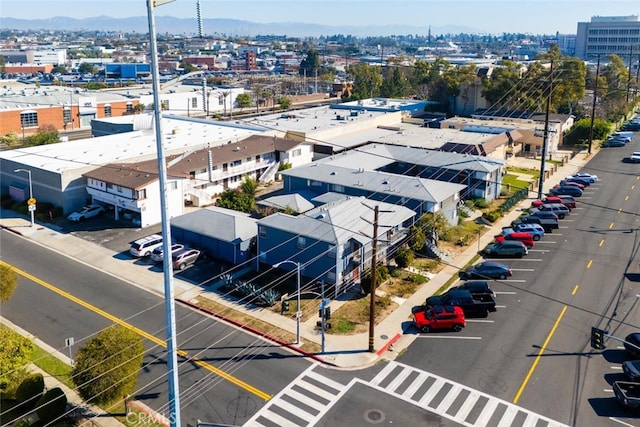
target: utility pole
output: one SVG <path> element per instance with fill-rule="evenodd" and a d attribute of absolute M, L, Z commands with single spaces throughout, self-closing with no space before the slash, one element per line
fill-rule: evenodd
<path fill-rule="evenodd" d="M 633 46 L 630 46 L 629 64 L 628 69 L 628 80 L 627 84 L 626 101 L 628 105 L 630 92 L 631 82 L 631 70 L 632 60 Z"/>
<path fill-rule="evenodd" d="M 553 61 L 551 61 L 546 107 L 545 120 L 543 138 L 542 152 L 541 161 L 541 172 L 539 181 L 538 194 L 538 199 L 542 199 L 543 193 L 543 187 L 545 175 L 545 166 L 547 150 L 549 130 L 549 114 L 551 98 L 552 94 L 553 78 Z"/>
<path fill-rule="evenodd" d="M 368 351 L 372 353 L 375 352 L 374 343 L 375 315 L 375 307 L 376 277 L 377 267 L 376 269 L 377 259 L 377 247 L 378 227 L 379 207 L 377 204 L 374 208 L 374 213 L 372 249 L 371 283 L 370 296 L 370 308 L 368 348 Z"/>
<path fill-rule="evenodd" d="M 600 59 L 600 55 L 598 53 L 597 58 L 597 65 L 595 81 L 593 93 L 593 99 L 591 116 L 591 120 L 589 132 L 588 145 L 588 153 L 591 154 L 592 150 L 593 132 L 595 112 L 597 96 L 597 89 L 599 74 Z"/>

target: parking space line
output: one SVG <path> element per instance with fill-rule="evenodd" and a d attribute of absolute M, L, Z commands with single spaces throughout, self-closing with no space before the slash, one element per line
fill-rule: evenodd
<path fill-rule="evenodd" d="M 506 305 L 497 305 L 494 307 L 499 308 L 503 309 L 506 308 Z"/>
<path fill-rule="evenodd" d="M 502 291 L 498 292 L 495 292 L 496 295 L 515 295 L 518 293 L 511 291 Z"/>
<path fill-rule="evenodd" d="M 539 262 L 543 261 L 542 259 L 538 258 L 532 258 L 526 257 L 528 258 L 518 259 L 518 261 L 531 262 Z"/>
<path fill-rule="evenodd" d="M 535 271 L 534 269 L 520 268 L 512 268 L 512 271 Z"/>
<path fill-rule="evenodd" d="M 555 244 L 558 242 L 554 241 L 549 241 L 545 240 L 545 241 L 540 240 L 535 243 L 536 245 L 543 244 Z"/>
<path fill-rule="evenodd" d="M 503 279 L 505 280 L 501 280 L 501 282 L 510 283 L 526 283 L 526 280 L 514 279 Z M 529 271 L 533 271 L 535 270 L 531 270 Z"/>
<path fill-rule="evenodd" d="M 469 323 L 495 323 L 495 321 L 494 320 L 478 319 L 468 319 L 467 317 L 466 322 Z"/>
<path fill-rule="evenodd" d="M 610 369 L 617 370 L 622 370 L 622 367 L 620 366 L 611 366 Z"/>

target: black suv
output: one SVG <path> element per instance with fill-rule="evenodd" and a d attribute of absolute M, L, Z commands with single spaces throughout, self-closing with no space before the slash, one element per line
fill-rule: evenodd
<path fill-rule="evenodd" d="M 456 289 L 465 290 L 469 291 L 472 295 L 474 299 L 484 300 L 488 298 L 495 298 L 496 296 L 494 291 L 487 281 L 481 280 L 473 280 L 464 282 L 460 285 L 451 289 Z"/>
<path fill-rule="evenodd" d="M 426 306 L 437 306 L 442 305 L 459 306 L 463 311 L 466 316 L 486 316 L 490 312 L 496 311 L 496 301 L 492 298 L 483 301 L 473 298 L 472 294 L 467 290 L 461 289 L 450 289 L 450 290 L 440 295 L 432 296 L 426 299 Z"/>

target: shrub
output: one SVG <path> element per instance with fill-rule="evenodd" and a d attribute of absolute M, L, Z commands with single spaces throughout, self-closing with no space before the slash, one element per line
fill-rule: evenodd
<path fill-rule="evenodd" d="M 427 279 L 426 278 L 425 276 L 418 274 L 410 274 L 407 278 L 407 280 L 411 282 L 419 285 L 425 283 Z"/>
<path fill-rule="evenodd" d="M 404 268 L 408 266 L 413 262 L 414 258 L 414 254 L 408 247 L 403 247 L 398 249 L 395 257 L 395 261 L 399 268 Z"/>
<path fill-rule="evenodd" d="M 44 383 L 43 374 L 37 373 L 29 376 L 21 382 L 16 391 L 16 400 L 26 409 L 30 409 L 34 408 L 36 403 L 43 395 L 45 385 Z"/>
<path fill-rule="evenodd" d="M 480 198 L 478 199 L 474 199 L 473 202 L 476 208 L 481 209 L 487 208 L 489 205 L 489 203 L 484 199 Z"/>
<path fill-rule="evenodd" d="M 19 383 L 28 376 L 25 367 L 31 360 L 31 356 L 33 352 L 34 346 L 33 342 L 29 339 L 8 328 L 0 328 L 0 392 L 4 395 L 12 395 Z"/>
<path fill-rule="evenodd" d="M 36 407 L 37 407 L 36 412 L 40 420 L 43 425 L 62 417 L 65 413 L 67 404 L 67 398 L 63 391 L 58 386 L 46 392 L 37 402 Z"/>
<path fill-rule="evenodd" d="M 483 214 L 483 218 L 493 223 L 503 216 L 503 213 L 499 210 L 492 210 L 494 211 L 487 212 Z"/>

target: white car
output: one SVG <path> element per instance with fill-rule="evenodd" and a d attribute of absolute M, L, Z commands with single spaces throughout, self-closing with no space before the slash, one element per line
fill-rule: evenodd
<path fill-rule="evenodd" d="M 633 163 L 640 163 L 640 152 L 632 152 L 630 156 L 629 157 L 629 161 Z"/>
<path fill-rule="evenodd" d="M 599 179 L 597 175 L 584 172 L 579 172 L 572 175 L 575 177 L 590 179 L 592 183 L 598 181 Z"/>
<path fill-rule="evenodd" d="M 67 217 L 70 221 L 79 222 L 93 217 L 98 216 L 105 212 L 105 210 L 102 206 L 93 204 L 95 205 L 89 205 L 84 207 L 80 210 L 72 213 Z"/>

